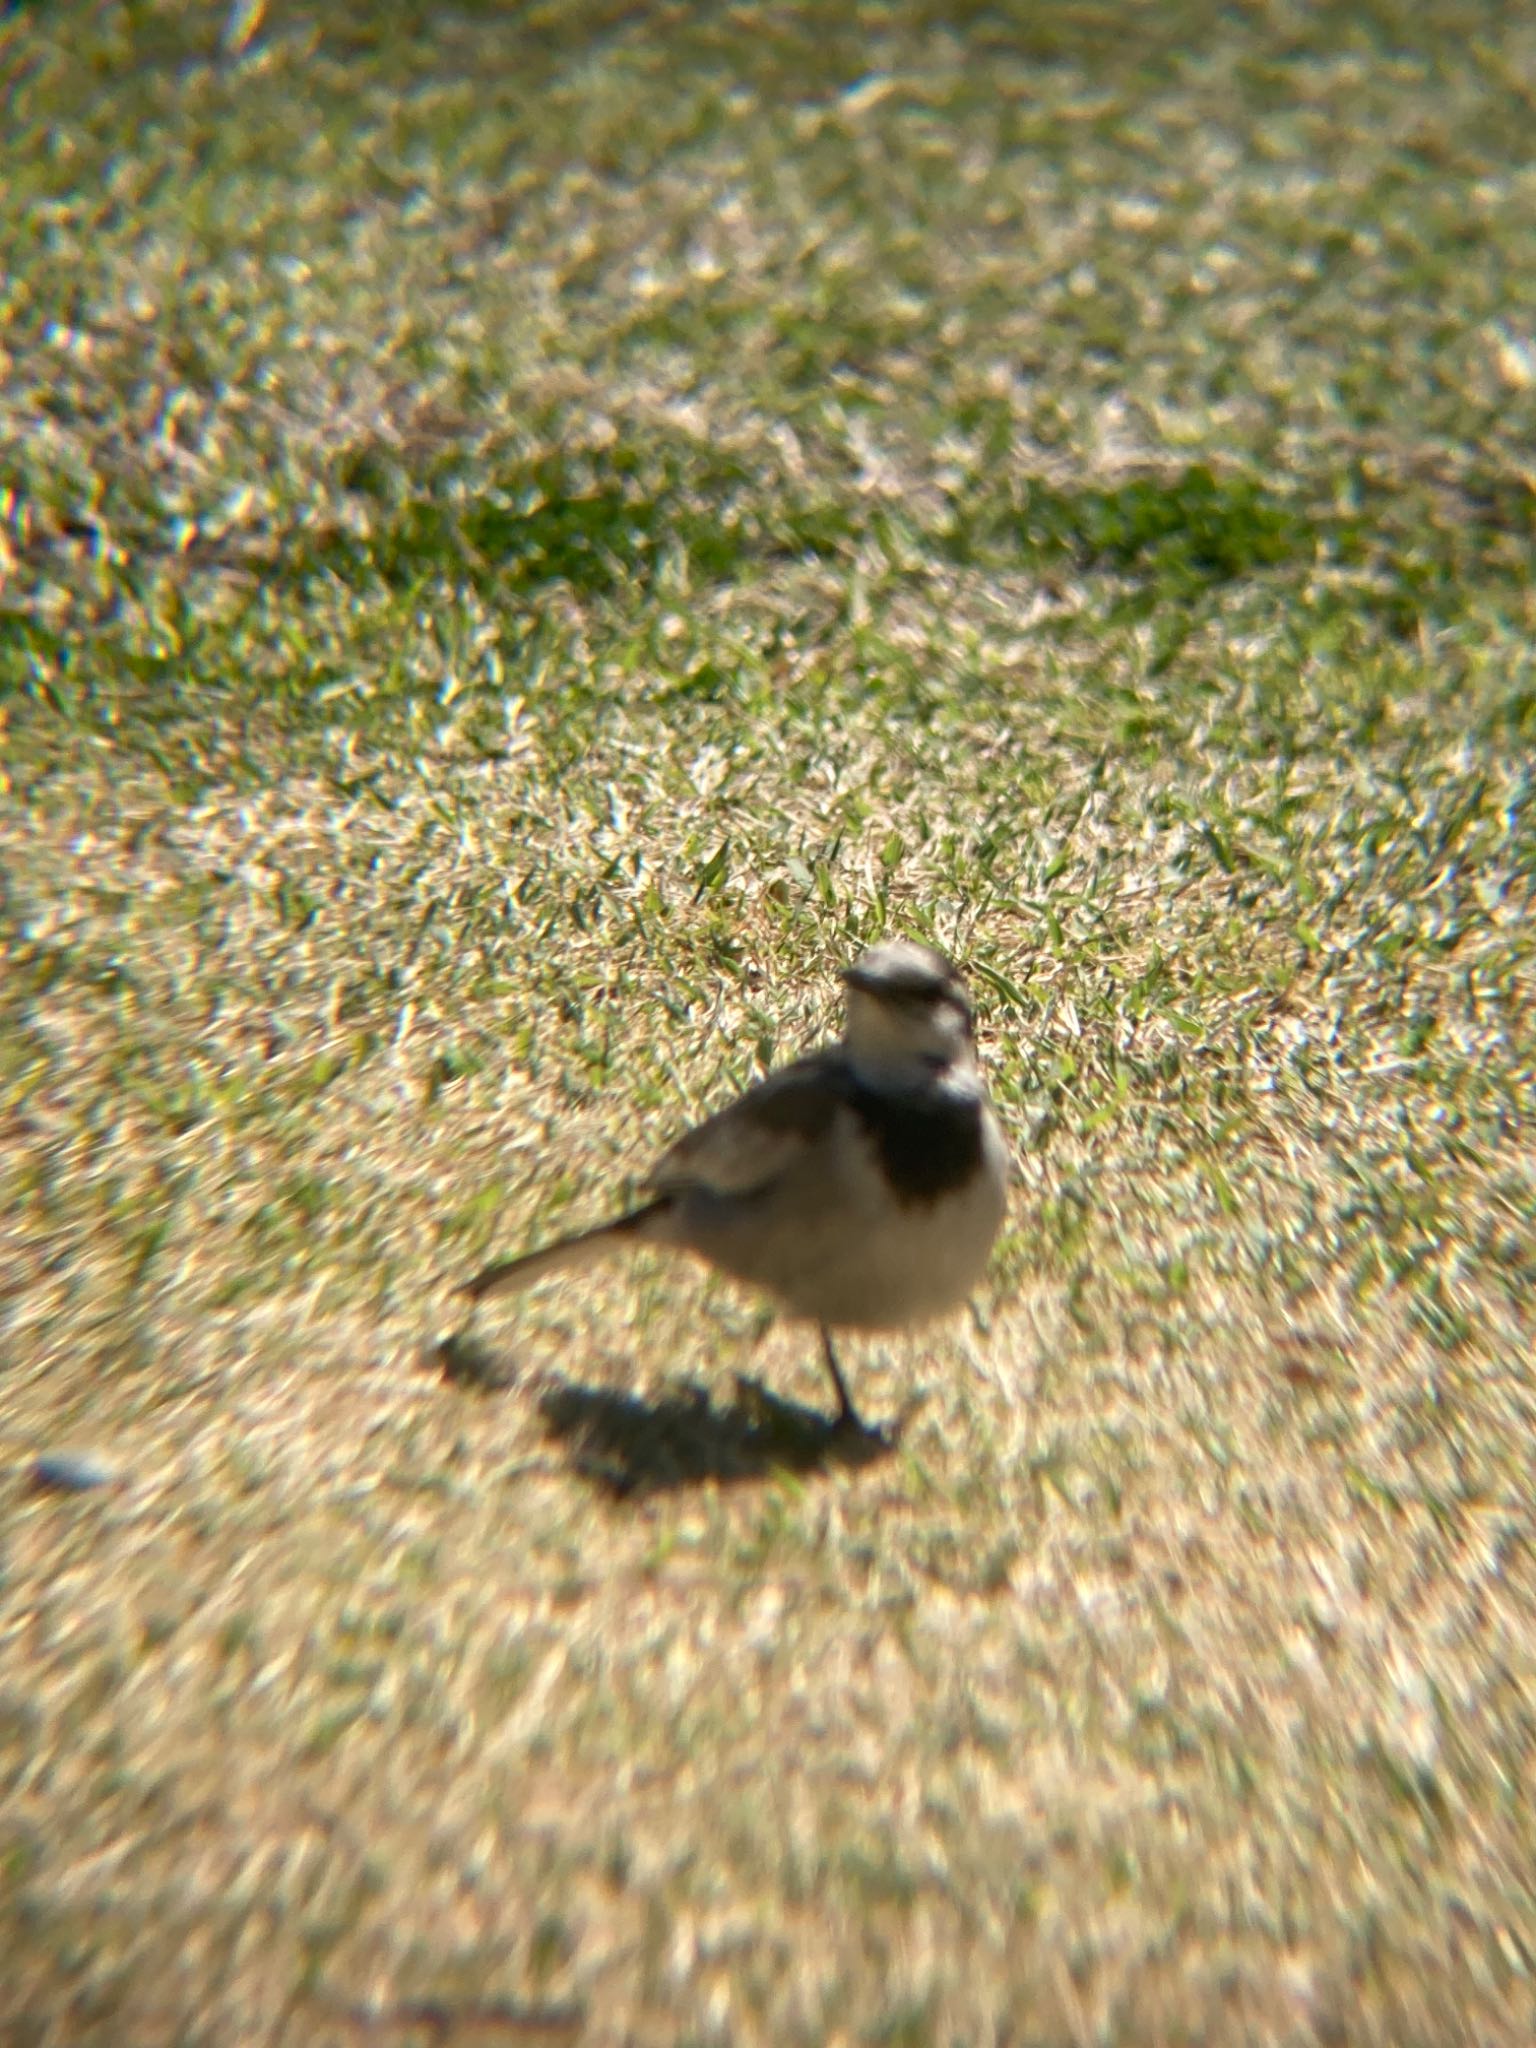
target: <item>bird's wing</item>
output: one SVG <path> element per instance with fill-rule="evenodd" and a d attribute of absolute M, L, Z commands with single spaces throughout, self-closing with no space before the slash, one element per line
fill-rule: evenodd
<path fill-rule="evenodd" d="M 721 1194 L 746 1194 L 779 1177 L 812 1144 L 825 1135 L 845 1094 L 846 1071 L 840 1054 L 830 1051 L 811 1055 L 767 1077 L 733 1103 L 687 1132 L 662 1155 L 647 1184 L 653 1193 L 664 1194 L 702 1187 Z"/>

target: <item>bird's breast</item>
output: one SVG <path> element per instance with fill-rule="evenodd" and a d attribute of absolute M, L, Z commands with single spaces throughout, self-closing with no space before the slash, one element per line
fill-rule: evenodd
<path fill-rule="evenodd" d="M 896 1328 L 942 1315 L 963 1303 L 981 1279 L 1004 1212 L 1008 1154 L 985 1100 L 974 1098 L 934 1115 L 901 1103 L 895 1117 L 846 1099 L 820 1143 L 808 1149 L 795 1170 L 744 1198 L 693 1192 L 680 1213 L 678 1238 L 736 1277 L 767 1289 L 790 1313 L 843 1327 Z"/>

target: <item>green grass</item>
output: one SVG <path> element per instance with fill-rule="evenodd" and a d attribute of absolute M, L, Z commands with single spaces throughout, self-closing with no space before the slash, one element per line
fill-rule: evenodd
<path fill-rule="evenodd" d="M 1536 2031 L 1536 1581 L 1531 1554 L 1536 830 L 1531 799 L 1536 249 L 1529 142 L 1536 41 L 1519 8 L 911 7 L 330 11 L 273 5 L 261 16 L 178 4 L 20 9 L 0 25 L 8 189 L 0 240 L 0 2032 L 20 2043 L 495 2038 L 762 2043 L 1525 2043 Z M 1020 1182 L 987 1295 L 950 1329 L 850 1355 L 862 1404 L 906 1423 L 894 1457 L 834 1459 L 812 1347 L 697 1273 L 643 1261 L 489 1314 L 444 1355 L 454 1285 L 487 1256 L 596 1213 L 688 1119 L 834 1023 L 834 969 L 884 929 L 932 935 L 968 960 Z M 76 1496 L 28 1487 L 33 1456 L 74 1447 L 113 1458 L 130 1483 Z"/>

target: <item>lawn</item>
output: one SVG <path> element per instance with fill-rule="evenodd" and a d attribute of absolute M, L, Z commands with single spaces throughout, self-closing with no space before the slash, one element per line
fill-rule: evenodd
<path fill-rule="evenodd" d="M 0 1659 L 0 2039 L 17 2047 L 451 2042 L 1432 2048 L 1536 2039 L 1536 940 L 1536 591 L 1536 23 L 1514 4 L 1100 4 L 383 7 L 109 3 L 17 7 L 0 31 Z M 950 1326 L 845 1352 L 863 1409 L 905 1424 L 890 1455 L 852 1458 L 828 1434 L 815 1344 L 693 1268 L 643 1256 L 479 1311 L 467 1337 L 455 1288 L 485 1260 L 604 1214 L 688 1120 L 837 1024 L 836 968 L 882 931 L 931 937 L 967 962 L 1017 1180 L 988 1290 Z"/>

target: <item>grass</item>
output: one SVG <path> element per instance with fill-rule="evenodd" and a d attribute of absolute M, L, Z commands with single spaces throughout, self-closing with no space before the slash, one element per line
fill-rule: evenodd
<path fill-rule="evenodd" d="M 1532 1560 L 1533 626 L 1532 29 L 1515 7 L 877 9 L 415 11 L 166 5 L 19 8 L 0 25 L 10 203 L 0 213 L 0 1307 L 0 2032 L 22 2044 L 511 2038 L 697 2042 L 1517 2044 L 1536 2032 L 1536 1576 Z M 970 1320 L 850 1358 L 862 1405 L 906 1424 L 891 1457 L 834 1459 L 813 1349 L 700 1275 L 643 1261 L 489 1314 L 444 1355 L 454 1284 L 488 1255 L 596 1213 L 690 1117 L 833 1024 L 833 969 L 883 929 L 932 934 L 969 961 L 1020 1179 L 990 1288 Z M 124 1483 L 78 1494 L 29 1484 L 35 1457 L 104 1456 Z"/>

